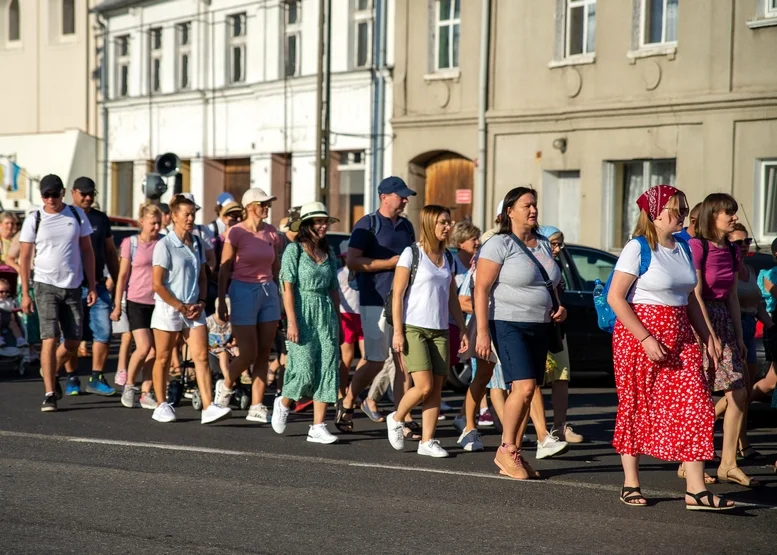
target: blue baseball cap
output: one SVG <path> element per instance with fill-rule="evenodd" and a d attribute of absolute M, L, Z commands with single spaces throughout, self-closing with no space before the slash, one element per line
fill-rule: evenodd
<path fill-rule="evenodd" d="M 220 194 L 217 198 L 217 206 L 221 207 L 225 205 L 226 203 L 235 201 L 233 195 L 227 192 L 225 192 Z"/>
<path fill-rule="evenodd" d="M 416 195 L 416 192 L 412 191 L 400 177 L 392 176 L 382 180 L 378 187 L 378 191 L 379 195 L 386 194 L 392 194 L 394 193 L 401 197 L 405 198 Z"/>

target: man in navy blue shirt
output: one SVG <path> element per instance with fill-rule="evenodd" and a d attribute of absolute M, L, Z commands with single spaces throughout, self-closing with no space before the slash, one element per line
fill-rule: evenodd
<path fill-rule="evenodd" d="M 363 216 L 354 226 L 350 240 L 346 261 L 347 267 L 357 275 L 362 326 L 364 335 L 364 358 L 367 362 L 355 373 L 351 384 L 342 403 L 342 409 L 352 411 L 354 399 L 360 395 L 383 368 L 390 356 L 390 346 L 394 329 L 385 322 L 384 309 L 385 300 L 392 287 L 395 268 L 402 252 L 416 240 L 412 224 L 401 215 L 407 204 L 409 197 L 416 195 L 400 177 L 388 177 L 379 184 L 380 207 L 377 212 Z M 395 403 L 399 402 L 402 392 L 394 391 Z"/>

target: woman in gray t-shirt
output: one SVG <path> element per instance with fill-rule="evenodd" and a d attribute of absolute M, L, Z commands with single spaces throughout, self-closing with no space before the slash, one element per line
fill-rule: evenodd
<path fill-rule="evenodd" d="M 476 351 L 479 358 L 489 359 L 492 340 L 502 366 L 505 381 L 511 393 L 505 402 L 502 441 L 494 461 L 503 473 L 515 479 L 537 478 L 538 474 L 531 468 L 521 455 L 521 443 L 526 425 L 526 418 L 538 381 L 543 379 L 552 323 L 565 321 L 567 311 L 561 306 L 554 313 L 553 303 L 537 264 L 542 265 L 554 287 L 558 286 L 561 279 L 560 270 L 554 261 L 548 239 L 536 233 L 538 211 L 535 190 L 524 187 L 517 187 L 508 192 L 504 200 L 499 231 L 481 247 L 477 267 L 478 278 L 475 284 L 474 296 L 477 331 Z M 527 254 L 522 245 L 532 254 Z"/>

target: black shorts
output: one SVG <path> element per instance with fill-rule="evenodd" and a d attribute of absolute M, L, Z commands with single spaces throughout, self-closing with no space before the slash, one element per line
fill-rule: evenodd
<path fill-rule="evenodd" d="M 279 355 L 283 354 L 287 354 L 286 344 L 286 340 L 287 320 L 283 317 L 279 322 L 277 327 L 276 332 L 273 349 L 274 352 Z"/>
<path fill-rule="evenodd" d="M 155 305 L 151 304 L 151 305 L 136 303 L 128 300 L 126 304 L 127 315 L 129 322 L 130 331 L 133 331 L 141 329 L 151 329 L 151 321 Z"/>

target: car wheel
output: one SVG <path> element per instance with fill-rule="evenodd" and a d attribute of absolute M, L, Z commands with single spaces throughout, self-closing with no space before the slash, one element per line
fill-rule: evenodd
<path fill-rule="evenodd" d="M 471 362 L 467 361 L 468 362 L 461 362 L 455 365 L 449 370 L 448 383 L 451 389 L 458 393 L 465 393 L 469 387 L 473 376 Z"/>

